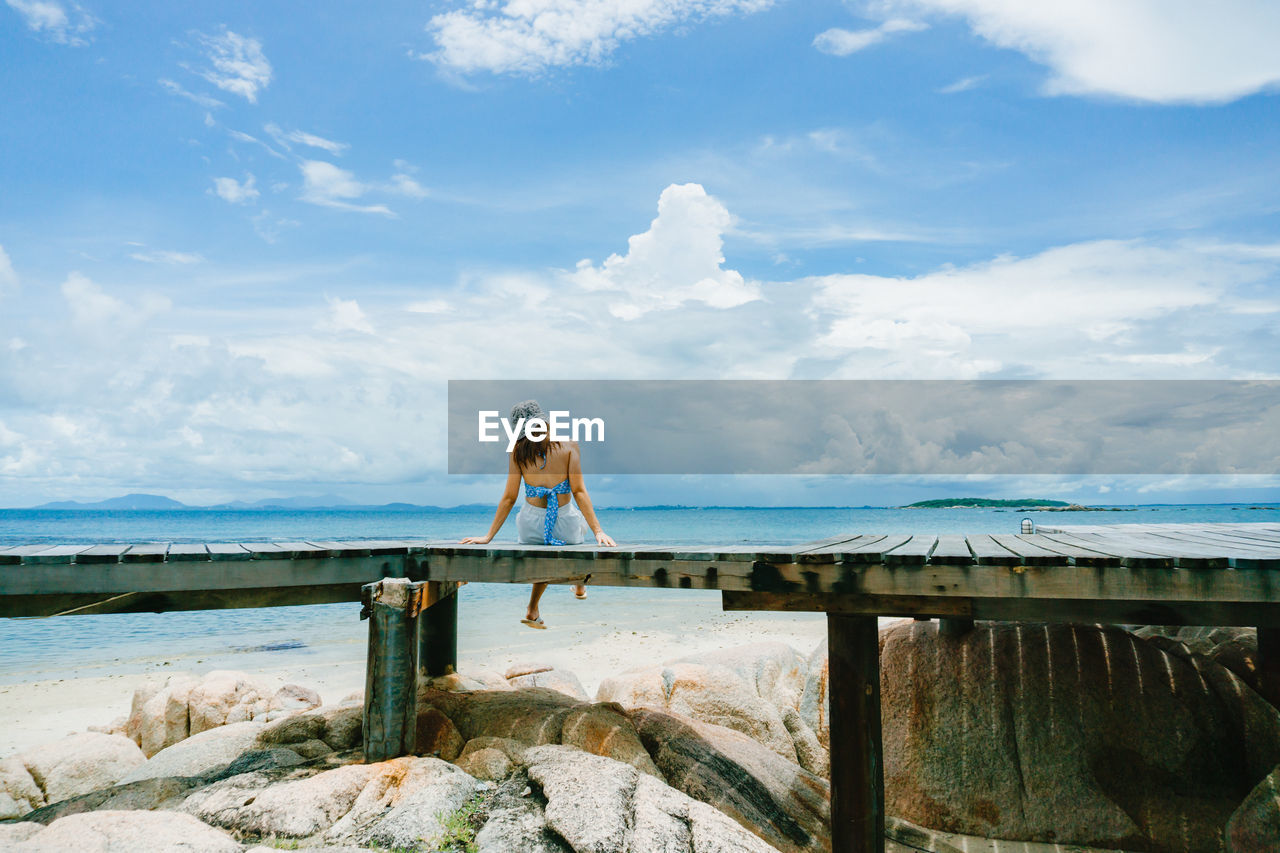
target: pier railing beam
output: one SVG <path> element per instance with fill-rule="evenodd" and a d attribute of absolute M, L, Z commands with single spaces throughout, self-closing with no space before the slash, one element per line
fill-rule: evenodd
<path fill-rule="evenodd" d="M 417 622 L 424 582 L 414 582 L 404 578 L 388 578 L 362 587 L 364 607 L 360 616 L 369 618 L 369 634 L 363 728 L 363 744 L 366 762 L 377 762 L 413 753 L 415 748 L 417 675 L 418 671 Z"/>
<path fill-rule="evenodd" d="M 427 583 L 421 612 L 418 619 L 417 654 L 419 677 L 424 679 L 448 674 L 457 670 L 457 627 L 458 603 L 457 584 L 453 582 L 433 582 Z"/>
<path fill-rule="evenodd" d="M 885 828 L 878 625 L 876 616 L 828 614 L 829 678 L 829 738 L 831 762 L 830 797 L 832 850 L 850 853 L 885 853 Z"/>

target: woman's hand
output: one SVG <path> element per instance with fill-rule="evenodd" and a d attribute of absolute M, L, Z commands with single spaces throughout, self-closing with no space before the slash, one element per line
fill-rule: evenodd
<path fill-rule="evenodd" d="M 467 537 L 461 540 L 460 539 L 460 544 L 488 544 L 491 540 L 492 536 L 475 536 L 471 537 Z"/>
<path fill-rule="evenodd" d="M 604 546 L 615 547 L 617 543 L 602 530 L 600 530 L 595 533 L 597 543 Z"/>

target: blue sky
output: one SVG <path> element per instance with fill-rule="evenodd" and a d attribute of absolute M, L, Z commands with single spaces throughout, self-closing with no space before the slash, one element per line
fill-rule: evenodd
<path fill-rule="evenodd" d="M 356 15 L 348 4 L 112 3 L 6 0 L 0 7 L 0 485 L 0 506 L 151 490 L 194 502 L 332 491 L 357 500 L 451 503 L 490 499 L 493 483 L 444 475 L 445 381 L 452 378 L 1274 378 L 1280 354 L 1280 54 L 1280 9 L 1268 2 L 1083 2 L 1061 6 L 998 0 L 888 0 L 866 3 L 626 0 L 385 4 Z M 640 479 L 600 482 L 601 502 L 882 503 L 963 491 L 1026 495 L 1028 488 L 1082 500 L 1277 499 L 1275 479 L 1229 478 L 953 481 Z"/>

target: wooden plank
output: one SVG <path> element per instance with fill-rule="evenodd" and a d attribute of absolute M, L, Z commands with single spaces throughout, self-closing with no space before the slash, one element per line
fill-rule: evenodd
<path fill-rule="evenodd" d="M 829 703 L 831 850 L 853 853 L 884 853 L 884 795 L 878 636 L 876 617 L 828 614 Z"/>
<path fill-rule="evenodd" d="M 371 550 L 367 547 L 354 543 L 325 540 L 308 540 L 308 544 L 315 548 L 324 552 L 328 557 L 355 557 L 370 556 Z"/>
<path fill-rule="evenodd" d="M 48 544 L 29 544 L 25 545 L 10 546 L 0 551 L 0 565 L 16 565 L 21 563 L 24 556 L 38 553 L 43 550 L 47 550 L 55 546 Z"/>
<path fill-rule="evenodd" d="M 1057 552 L 1046 548 L 1038 542 L 1030 535 L 1008 535 L 996 534 L 991 537 L 997 544 L 1018 556 L 1020 565 L 1066 565 L 1069 561 L 1065 556 Z"/>
<path fill-rule="evenodd" d="M 1072 565 L 1097 567 L 1120 566 L 1122 562 L 1120 557 L 1112 556 L 1060 541 L 1046 534 L 1019 534 L 1017 538 L 1028 542 L 1048 551 L 1060 554 L 1067 558 Z"/>
<path fill-rule="evenodd" d="M 1018 556 L 992 538 L 990 535 L 970 535 L 965 538 L 978 565 L 989 565 L 1014 566 L 1022 564 Z"/>
<path fill-rule="evenodd" d="M 885 563 L 889 565 L 922 565 L 926 563 L 938 541 L 936 536 L 928 535 L 913 535 L 908 541 L 885 552 L 884 557 Z"/>
<path fill-rule="evenodd" d="M 1135 568 L 1173 568 L 1175 562 L 1172 558 L 1150 554 L 1138 554 L 1095 539 L 1086 539 L 1077 534 L 1063 533 L 1037 534 L 1046 536 L 1046 547 L 1054 547 L 1050 543 L 1059 543 L 1077 550 L 1081 550 L 1118 560 L 1121 566 Z M 1076 565 L 1081 565 L 1080 560 L 1075 560 Z"/>
<path fill-rule="evenodd" d="M 67 564 L 72 563 L 76 555 L 90 549 L 91 545 L 58 545 L 41 549 L 34 552 L 22 555 L 21 559 L 22 565 Z"/>
<path fill-rule="evenodd" d="M 237 543 L 207 543 L 206 547 L 211 561 L 232 561 L 247 560 L 250 552 L 243 546 Z"/>
<path fill-rule="evenodd" d="M 165 592 L 85 593 L 43 595 L 0 595 L 0 617 L 44 617 L 58 615 L 84 615 L 108 613 L 130 613 L 272 607 L 360 601 L 361 582 L 354 583 L 315 585 L 300 587 L 273 587 L 209 590 L 190 590 Z"/>
<path fill-rule="evenodd" d="M 974 558 L 964 537 L 957 535 L 944 535 L 938 537 L 938 541 L 930 557 L 930 562 L 938 564 L 959 565 L 970 565 L 974 563 Z"/>
<path fill-rule="evenodd" d="M 839 546 L 839 558 L 841 562 L 852 563 L 880 563 L 887 552 L 902 546 L 912 538 L 909 534 L 891 534 L 880 538 L 872 542 L 864 542 L 860 540 L 847 546 Z"/>
<path fill-rule="evenodd" d="M 1028 599 L 975 597 L 856 595 L 789 593 L 724 592 L 722 606 L 727 611 L 823 612 L 884 617 L 956 619 L 1064 623 L 1088 623 L 1144 625 L 1237 625 L 1250 624 L 1280 629 L 1280 608 L 1273 603 L 1184 601 L 1172 602 L 1066 599 Z"/>
<path fill-rule="evenodd" d="M 164 562 L 171 544 L 166 542 L 142 543 L 132 545 L 121 557 L 121 562 L 130 563 L 141 563 Z"/>
<path fill-rule="evenodd" d="M 1228 567 L 1229 563 L 1228 558 L 1220 552 L 1209 549 L 1198 549 L 1186 545 L 1169 542 L 1139 531 L 1130 533 L 1081 534 L 1079 538 L 1098 542 L 1122 549 L 1130 553 L 1152 555 L 1171 558 L 1176 567 L 1191 569 L 1219 569 Z"/>
<path fill-rule="evenodd" d="M 166 556 L 167 561 L 206 561 L 210 559 L 209 549 L 205 544 L 176 543 L 171 545 Z"/>
<path fill-rule="evenodd" d="M 75 562 L 79 564 L 114 563 L 119 561 L 121 555 L 131 547 L 126 544 L 109 544 L 105 545 L 96 545 L 76 555 Z"/>

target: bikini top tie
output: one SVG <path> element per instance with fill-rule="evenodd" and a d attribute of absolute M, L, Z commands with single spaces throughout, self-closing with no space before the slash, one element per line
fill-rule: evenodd
<path fill-rule="evenodd" d="M 526 483 L 524 495 L 528 498 L 547 498 L 547 503 L 544 524 L 544 544 L 560 546 L 567 544 L 563 541 L 553 538 L 552 534 L 558 517 L 559 504 L 557 495 L 568 494 L 570 490 L 569 480 L 567 478 L 553 487 L 534 486 Z"/>

